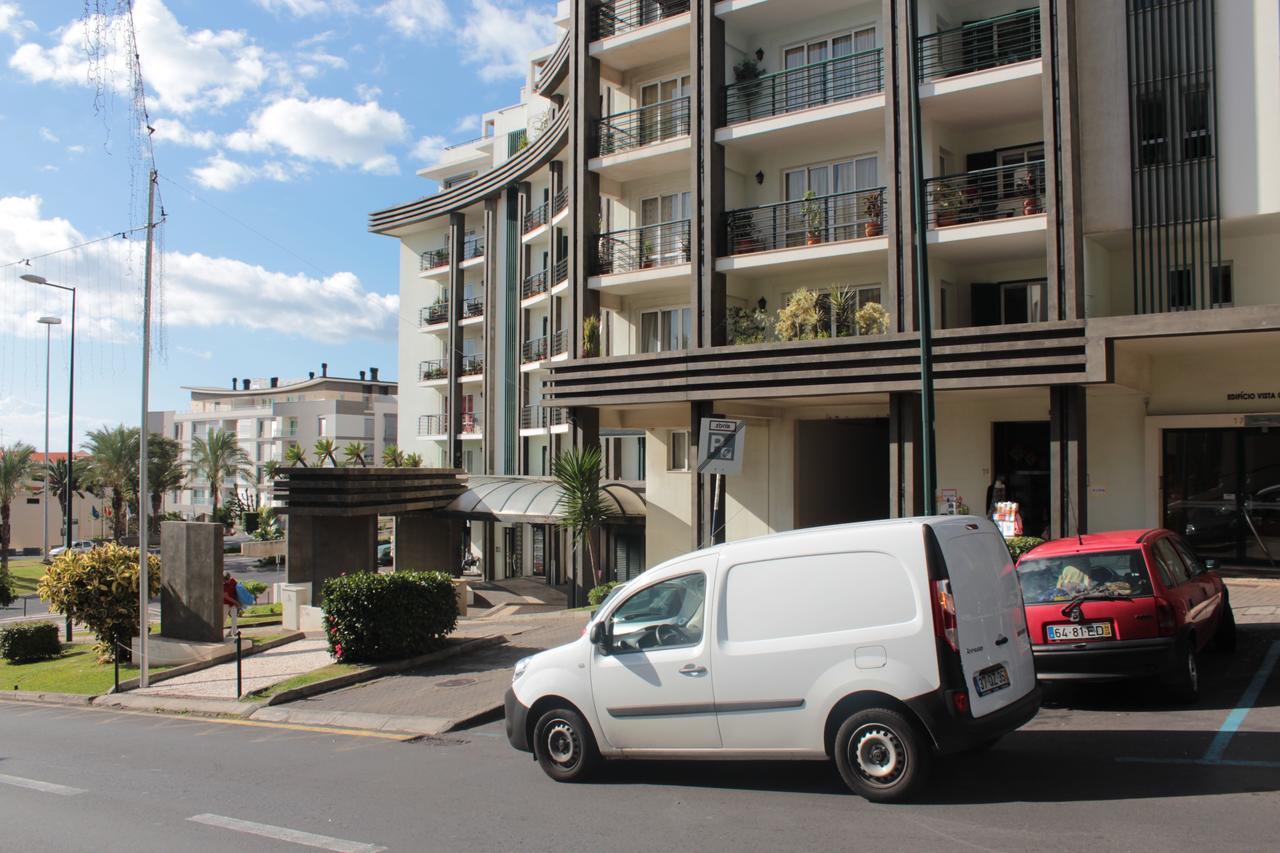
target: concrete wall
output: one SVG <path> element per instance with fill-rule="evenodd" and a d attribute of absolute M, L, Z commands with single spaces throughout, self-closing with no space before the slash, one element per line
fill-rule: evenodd
<path fill-rule="evenodd" d="M 32 548 L 40 549 L 44 548 L 45 534 L 43 524 L 45 495 L 34 494 L 30 491 L 21 491 L 10 506 L 11 518 L 11 538 L 10 547 L 17 550 Z M 110 535 L 110 525 L 105 518 L 103 500 L 86 493 L 83 498 L 78 496 L 73 499 L 73 537 L 78 540 Z M 55 495 L 49 495 L 47 535 L 50 549 L 64 543 L 62 506 Z M 98 519 L 93 518 L 93 509 L 98 511 Z M 39 484 L 30 484 L 29 488 L 39 488 Z"/>
<path fill-rule="evenodd" d="M 1145 395 L 1140 391 L 1117 387 L 1102 387 L 1089 390 L 1087 396 L 1088 442 L 1088 529 L 1094 532 L 1139 527 L 1146 525 L 1141 472 L 1144 454 Z"/>
<path fill-rule="evenodd" d="M 220 642 L 223 637 L 224 612 L 222 601 L 223 561 L 223 525 L 213 523 L 165 522 L 161 524 L 161 561 L 163 568 L 163 584 L 161 592 L 161 637 L 197 642 Z"/>
<path fill-rule="evenodd" d="M 321 592 L 324 580 L 347 572 L 376 571 L 377 517 L 372 515 L 347 517 L 289 515 L 286 535 L 288 554 L 286 565 L 288 582 L 292 584 L 307 583 L 312 584 L 312 603 L 319 604 L 322 598 Z"/>
<path fill-rule="evenodd" d="M 660 428 L 646 431 L 646 502 L 645 555 L 647 568 L 691 550 L 691 490 L 694 476 L 687 472 L 667 472 L 668 446 L 672 430 Z"/>

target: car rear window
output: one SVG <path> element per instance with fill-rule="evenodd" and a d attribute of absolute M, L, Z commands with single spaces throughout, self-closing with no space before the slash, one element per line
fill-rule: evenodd
<path fill-rule="evenodd" d="M 1022 560 L 1017 569 L 1025 603 L 1030 604 L 1068 600 L 1083 592 L 1092 591 L 1130 596 L 1152 595 L 1152 586 L 1141 551 L 1136 549 L 1127 551 L 1113 551 Z"/>

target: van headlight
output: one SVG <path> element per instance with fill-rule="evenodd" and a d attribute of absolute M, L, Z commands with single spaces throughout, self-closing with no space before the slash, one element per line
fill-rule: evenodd
<path fill-rule="evenodd" d="M 520 679 L 524 674 L 532 657 L 526 657 L 517 661 L 514 668 L 512 680 L 514 682 Z"/>

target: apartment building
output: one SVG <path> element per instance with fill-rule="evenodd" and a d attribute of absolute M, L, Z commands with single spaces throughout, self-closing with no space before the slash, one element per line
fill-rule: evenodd
<path fill-rule="evenodd" d="M 646 503 L 643 566 L 715 541 L 813 525 L 924 513 L 941 497 L 981 514 L 1000 491 L 1019 502 L 1027 533 L 1046 535 L 1162 524 L 1187 533 L 1204 555 L 1240 563 L 1280 561 L 1280 247 L 1280 166 L 1270 154 L 1280 144 L 1278 7 L 1267 0 L 1017 0 L 837 2 L 833 0 L 575 0 L 557 5 L 563 40 L 533 58 L 520 106 L 491 117 L 494 131 L 424 171 L 440 191 L 371 215 L 370 230 L 400 238 L 402 303 L 424 307 L 423 333 L 401 337 L 401 366 L 421 379 L 401 417 L 422 418 L 443 462 L 468 463 L 478 470 L 538 473 L 539 459 L 568 443 L 632 442 L 618 453 L 641 472 Z M 746 421 L 744 472 L 727 480 L 721 524 L 713 526 L 709 479 L 696 473 L 698 425 L 712 413 Z M 921 316 L 928 317 L 936 404 L 937 493 L 921 493 Z M 465 326 L 468 294 L 486 299 L 485 320 Z"/>
<path fill-rule="evenodd" d="M 33 479 L 24 484 L 10 507 L 11 519 L 10 546 L 14 554 L 42 554 L 46 540 L 52 548 L 65 544 L 66 531 L 62 505 L 56 494 L 43 492 L 43 482 Z M 106 514 L 107 501 L 84 490 L 72 499 L 72 535 L 77 540 L 110 536 L 110 526 Z M 49 452 L 48 459 L 50 464 L 65 463 L 67 452 Z M 33 465 L 42 470 L 45 463 L 45 453 L 37 452 L 32 455 Z M 76 454 L 76 459 L 83 459 L 87 454 L 81 451 Z"/>
<path fill-rule="evenodd" d="M 306 379 L 280 381 L 278 377 L 255 379 L 233 378 L 228 388 L 184 386 L 191 394 L 191 410 L 184 412 L 151 412 L 148 417 L 150 431 L 174 438 L 182 445 L 182 459 L 190 460 L 193 440 L 222 429 L 233 433 L 248 456 L 254 476 L 223 484 L 220 505 L 238 493 L 256 495 L 261 502 L 270 501 L 270 483 L 265 472 L 270 461 L 285 467 L 289 447 L 299 445 L 307 454 L 308 465 L 317 465 L 313 449 L 318 438 L 332 439 L 339 461 L 346 446 L 357 442 L 365 445 L 365 463 L 380 466 L 383 448 L 398 441 L 397 383 L 381 378 L 377 367 L 359 371 L 358 379 L 330 376 L 327 363 L 321 365 L 320 376 L 311 371 Z M 165 509 L 194 519 L 207 516 L 213 508 L 209 482 L 194 475 L 188 479 L 184 489 L 165 496 Z"/>

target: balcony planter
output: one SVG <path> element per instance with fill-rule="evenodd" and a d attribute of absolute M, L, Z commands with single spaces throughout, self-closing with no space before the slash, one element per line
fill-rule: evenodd
<path fill-rule="evenodd" d="M 801 214 L 806 226 L 806 246 L 813 246 L 821 243 L 826 224 L 826 213 L 822 202 L 818 201 L 816 194 L 813 190 L 807 190 L 803 198 L 804 202 L 801 207 Z"/>
<path fill-rule="evenodd" d="M 881 192 L 872 192 L 865 197 L 863 203 L 863 212 L 868 221 L 864 223 L 863 232 L 865 237 L 869 238 L 882 236 L 883 230 L 883 196 Z"/>

